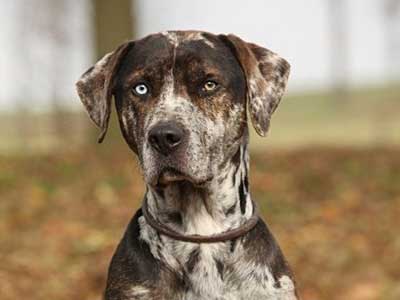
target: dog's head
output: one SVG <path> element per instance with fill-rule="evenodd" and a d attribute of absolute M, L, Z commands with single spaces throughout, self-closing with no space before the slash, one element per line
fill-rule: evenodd
<path fill-rule="evenodd" d="M 258 133 L 264 136 L 269 128 L 270 119 L 284 92 L 290 68 L 288 63 L 276 54 L 266 49 L 244 41 L 233 35 L 214 35 L 209 33 L 192 31 L 175 31 L 151 35 L 143 39 L 127 42 L 101 59 L 83 75 L 77 83 L 78 93 L 92 120 L 102 130 L 98 141 L 102 141 L 107 130 L 111 109 L 111 101 L 113 94 L 123 136 L 131 148 L 138 156 L 144 171 L 145 181 L 152 185 L 165 184 L 176 181 L 187 180 L 196 185 L 200 185 L 210 180 L 217 169 L 222 167 L 235 156 L 241 144 L 247 142 L 247 116 L 246 111 L 248 106 L 253 125 Z"/>

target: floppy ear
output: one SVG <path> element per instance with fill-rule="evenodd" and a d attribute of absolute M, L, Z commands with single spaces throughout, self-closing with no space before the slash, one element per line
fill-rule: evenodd
<path fill-rule="evenodd" d="M 257 133 L 262 136 L 265 136 L 269 128 L 271 115 L 277 107 L 285 90 L 290 70 L 290 66 L 287 61 L 268 49 L 263 48 L 254 44 L 245 42 L 238 37 L 232 34 L 223 37 L 233 51 L 240 63 L 246 77 L 247 87 L 247 101 L 253 125 Z"/>
<path fill-rule="evenodd" d="M 76 83 L 77 92 L 88 113 L 90 118 L 101 130 L 98 140 L 100 144 L 103 140 L 107 131 L 111 110 L 111 101 L 114 87 L 115 75 L 117 73 L 120 63 L 132 44 L 134 42 L 128 42 L 118 47 L 115 51 L 107 54 L 94 65 L 85 72 Z"/>

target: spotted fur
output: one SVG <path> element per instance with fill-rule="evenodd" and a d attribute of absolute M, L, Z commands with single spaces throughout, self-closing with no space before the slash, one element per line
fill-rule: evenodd
<path fill-rule="evenodd" d="M 122 133 L 127 143 L 139 158 L 147 188 L 146 197 L 150 213 L 160 222 L 182 234 L 211 235 L 238 227 L 252 216 L 254 208 L 249 189 L 248 129 L 246 111 L 248 106 L 256 131 L 263 135 L 267 132 L 271 115 L 276 108 L 284 91 L 289 71 L 288 63 L 269 50 L 247 43 L 232 35 L 226 36 L 194 31 L 171 31 L 152 35 L 140 40 L 128 42 L 106 56 L 84 74 L 77 84 L 78 92 L 92 120 L 102 129 L 101 141 L 107 129 L 112 94 L 114 98 Z M 209 244 L 200 244 L 178 241 L 160 234 L 149 225 L 139 210 L 131 221 L 110 265 L 105 298 L 109 300 L 126 299 L 208 299 L 212 300 L 267 299 L 289 300 L 296 299 L 293 278 L 279 247 L 263 221 L 243 237 L 231 241 Z M 161 154 L 149 143 L 149 132 L 158 124 L 172 121 L 180 126 L 184 133 L 181 145 L 170 155 Z M 150 89 L 145 96 L 134 95 L 132 88 L 139 83 L 144 84 Z M 202 89 L 207 80 L 218 82 L 217 89 L 211 93 Z M 180 175 L 179 180 L 160 181 L 169 172 Z"/>
<path fill-rule="evenodd" d="M 285 91 L 290 70 L 290 66 L 287 61 L 280 57 L 275 53 L 269 50 L 250 43 L 245 42 L 239 38 L 233 35 L 228 35 L 226 39 L 230 42 L 240 61 L 243 69 L 246 75 L 248 90 L 247 96 L 249 105 L 249 109 L 254 128 L 259 135 L 265 136 L 268 131 L 272 114 L 277 107 Z"/>

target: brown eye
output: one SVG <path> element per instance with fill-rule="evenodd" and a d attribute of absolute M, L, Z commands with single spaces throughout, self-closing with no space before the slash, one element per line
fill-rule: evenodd
<path fill-rule="evenodd" d="M 215 90 L 217 88 L 218 84 L 214 81 L 209 80 L 209 81 L 206 82 L 203 87 L 206 92 L 210 92 Z"/>

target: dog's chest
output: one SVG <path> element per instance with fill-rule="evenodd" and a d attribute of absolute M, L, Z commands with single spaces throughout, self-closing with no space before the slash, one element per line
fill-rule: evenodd
<path fill-rule="evenodd" d="M 188 276 L 190 282 L 187 290 L 182 295 L 180 299 L 185 300 L 199 300 L 203 299 L 218 300 L 249 300 L 253 299 L 288 300 L 295 300 L 294 287 L 293 283 L 289 277 L 285 276 L 275 280 L 269 270 L 268 266 L 257 266 L 250 263 L 243 263 L 238 255 L 232 259 L 225 259 L 225 261 L 216 261 L 214 255 L 215 251 L 207 249 L 207 245 L 202 251 L 197 265 Z"/>
<path fill-rule="evenodd" d="M 226 284 L 224 279 L 226 264 L 224 259 L 225 245 L 204 245 L 200 246 L 196 245 L 196 246 L 189 247 L 193 249 L 187 249 L 187 256 L 184 255 L 181 257 L 186 258 L 182 263 L 182 268 L 179 272 L 185 276 L 186 276 L 188 285 L 187 289 L 183 294 L 183 299 L 223 299 L 223 295 L 226 288 Z"/>
<path fill-rule="evenodd" d="M 148 241 L 153 256 L 168 265 L 168 272 L 173 272 L 177 277 L 182 279 L 183 287 L 178 287 L 168 280 L 161 284 L 165 294 L 165 287 L 169 290 L 167 294 L 173 299 L 180 300 L 198 300 L 202 299 L 217 300 L 241 300 L 260 299 L 283 300 L 295 300 L 293 283 L 287 275 L 277 279 L 272 275 L 268 266 L 255 264 L 243 259 L 243 249 L 240 242 L 233 248 L 230 242 L 214 244 L 204 244 L 200 245 L 175 241 L 165 238 L 159 239 L 151 228 L 146 227 L 142 232 L 142 238 Z"/>

